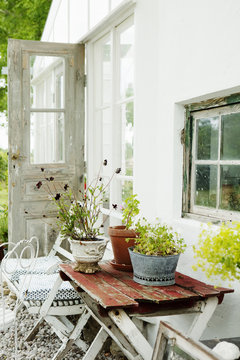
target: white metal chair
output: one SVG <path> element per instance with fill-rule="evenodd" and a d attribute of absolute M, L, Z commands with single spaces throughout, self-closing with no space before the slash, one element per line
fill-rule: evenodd
<path fill-rule="evenodd" d="M 34 327 L 25 340 L 33 340 L 41 325 L 46 321 L 51 327 L 63 343 L 58 353 L 62 353 L 68 343 L 75 342 L 81 349 L 86 350 L 86 344 L 75 335 L 76 331 L 73 333 L 75 327 L 67 317 L 70 315 L 78 315 L 82 314 L 84 310 L 84 306 L 81 299 L 77 293 L 68 282 L 64 282 L 59 287 L 58 280 L 58 263 L 65 262 L 56 255 L 58 253 L 67 260 L 73 261 L 72 254 L 61 247 L 63 238 L 59 235 L 53 247 L 48 256 L 44 257 L 35 257 L 34 264 L 30 258 L 21 258 L 21 261 L 7 254 L 2 262 L 3 273 L 3 278 L 7 283 L 9 287 L 17 296 L 19 305 L 25 305 L 29 313 L 34 314 L 39 314 L 40 316 Z M 57 353 L 54 357 L 54 359 L 62 358 Z M 27 242 L 26 239 L 21 242 Z M 86 321 L 89 319 L 86 315 Z M 69 339 L 71 336 L 71 342 Z"/>
<path fill-rule="evenodd" d="M 39 248 L 38 241 L 37 237 L 33 237 L 29 240 L 22 240 L 15 244 L 8 242 L 7 244 L 9 249 L 7 254 L 2 260 L 0 266 L 0 273 L 1 295 L 0 318 L 0 331 L 7 331 L 8 328 L 14 324 L 15 326 L 15 358 L 17 358 L 17 353 L 18 349 L 16 321 L 17 317 L 17 313 L 21 305 L 21 299 L 18 297 L 13 310 L 7 308 L 3 294 L 3 274 L 7 274 L 11 277 L 14 272 L 21 266 L 24 274 L 22 280 L 22 286 L 29 286 L 31 279 L 32 278 L 28 278 L 26 284 L 26 278 L 27 274 L 34 270 Z M 29 258 L 27 264 L 24 258 L 24 256 L 28 253 Z M 12 267 L 13 259 L 15 264 L 15 268 Z M 7 266 L 9 265 L 8 261 L 10 261 L 10 267 Z M 21 288 L 18 289 L 21 291 Z"/>

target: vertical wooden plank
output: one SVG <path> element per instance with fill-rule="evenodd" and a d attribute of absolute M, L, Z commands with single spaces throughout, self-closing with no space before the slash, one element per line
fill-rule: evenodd
<path fill-rule="evenodd" d="M 12 230 L 14 225 L 19 228 L 19 232 L 22 233 L 22 224 L 18 215 L 17 209 L 14 205 L 14 202 L 20 203 L 20 193 L 14 194 L 14 189 L 18 183 L 19 163 L 18 159 L 22 150 L 20 147 L 21 142 L 20 138 L 22 131 L 22 99 L 21 95 L 22 91 L 22 86 L 21 57 L 20 44 L 19 40 L 9 39 L 8 44 L 8 128 L 9 150 L 9 160 L 8 171 L 9 179 L 8 183 L 9 191 L 9 230 L 8 234 L 10 242 L 17 242 L 16 235 Z"/>

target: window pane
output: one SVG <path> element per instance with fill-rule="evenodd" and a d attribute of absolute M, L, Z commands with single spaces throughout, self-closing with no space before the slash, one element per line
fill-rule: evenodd
<path fill-rule="evenodd" d="M 61 102 L 62 108 L 64 105 L 64 80 L 63 76 L 64 66 L 64 58 L 45 56 L 31 56 L 30 59 L 31 88 L 30 86 L 31 107 L 34 108 L 58 108 L 57 100 L 59 91 L 61 94 Z M 59 83 L 58 78 L 59 76 L 62 77 Z"/>
<path fill-rule="evenodd" d="M 240 159 L 240 143 L 239 139 L 240 131 L 240 113 L 236 113 L 234 114 L 223 115 L 222 118 L 222 134 L 221 155 L 221 159 L 226 160 L 236 160 Z"/>
<path fill-rule="evenodd" d="M 196 145 L 197 159 L 206 160 L 214 160 L 218 159 L 218 138 L 219 124 L 218 117 L 214 117 L 210 118 L 200 119 L 196 121 L 197 130 L 196 128 L 197 140 Z"/>
<path fill-rule="evenodd" d="M 102 1 L 96 0 L 89 0 L 90 2 L 90 28 L 91 28 L 99 22 L 102 18 L 108 14 L 108 9 L 109 1 L 107 0 L 100 0 Z"/>
<path fill-rule="evenodd" d="M 124 202 L 126 198 L 132 195 L 133 193 L 133 182 L 131 181 L 122 181 L 122 202 Z"/>
<path fill-rule="evenodd" d="M 217 166 L 213 165 L 197 165 L 196 168 L 196 181 L 195 200 L 195 204 L 200 206 L 215 207 L 216 207 L 217 182 Z"/>
<path fill-rule="evenodd" d="M 112 130 L 111 113 L 110 108 L 108 108 L 102 111 L 102 159 L 106 159 L 108 160 L 108 164 L 112 164 Z M 103 174 L 106 175 L 111 175 L 111 166 L 105 166 L 107 167 L 103 167 Z"/>
<path fill-rule="evenodd" d="M 120 4 L 123 0 L 111 0 L 111 9 L 113 9 Z"/>
<path fill-rule="evenodd" d="M 30 132 L 30 160 L 32 164 L 44 164 L 49 163 L 64 162 L 64 113 L 31 113 Z"/>
<path fill-rule="evenodd" d="M 240 166 L 238 165 L 223 165 L 225 166 L 221 166 L 221 193 L 220 208 L 223 209 L 236 211 L 240 211 Z"/>
<path fill-rule="evenodd" d="M 112 83 L 111 62 L 111 47 L 110 40 L 106 41 L 108 42 L 103 43 L 102 48 L 102 94 L 103 98 L 102 100 L 103 104 L 109 103 L 111 100 L 111 92 L 112 94 L 111 87 Z"/>
<path fill-rule="evenodd" d="M 123 98 L 133 96 L 133 88 L 134 74 L 133 51 L 134 31 L 134 27 L 132 26 L 120 34 L 120 94 L 121 98 Z"/>
<path fill-rule="evenodd" d="M 123 105 L 121 110 L 122 114 L 122 173 L 129 176 L 133 175 L 133 150 L 134 128 L 134 103 L 130 102 Z"/>

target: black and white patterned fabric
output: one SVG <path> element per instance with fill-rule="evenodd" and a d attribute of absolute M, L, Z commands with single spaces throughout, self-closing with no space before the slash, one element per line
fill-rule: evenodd
<path fill-rule="evenodd" d="M 46 274 L 46 273 L 49 269 L 50 268 L 57 264 L 61 262 L 59 258 L 56 256 L 48 256 L 44 257 L 40 257 L 33 260 L 29 259 L 21 259 L 21 261 L 16 259 L 7 259 L 6 262 L 6 271 L 8 275 L 8 278 L 12 281 L 19 281 L 20 276 L 23 275 L 31 273 L 32 274 Z M 53 272 L 57 273 L 59 270 L 57 267 Z"/>
<path fill-rule="evenodd" d="M 44 275 L 28 274 L 30 275 L 21 275 L 19 281 L 19 286 L 21 290 L 20 295 L 22 300 L 30 301 L 38 305 L 40 301 L 41 303 L 45 301 L 57 278 L 58 274 Z M 77 304 L 82 303 L 81 299 L 78 294 L 74 289 L 69 282 L 63 282 L 60 287 L 54 299 L 55 302 L 55 306 L 59 306 Z"/>

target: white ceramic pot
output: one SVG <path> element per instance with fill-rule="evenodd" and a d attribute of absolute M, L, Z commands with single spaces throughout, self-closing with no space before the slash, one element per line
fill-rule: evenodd
<path fill-rule="evenodd" d="M 93 273 L 99 270 L 98 262 L 102 259 L 105 251 L 108 240 L 106 239 L 99 239 L 92 241 L 82 240 L 84 241 L 74 240 L 68 237 L 72 254 L 77 263 L 74 269 L 77 271 L 88 273 Z"/>

